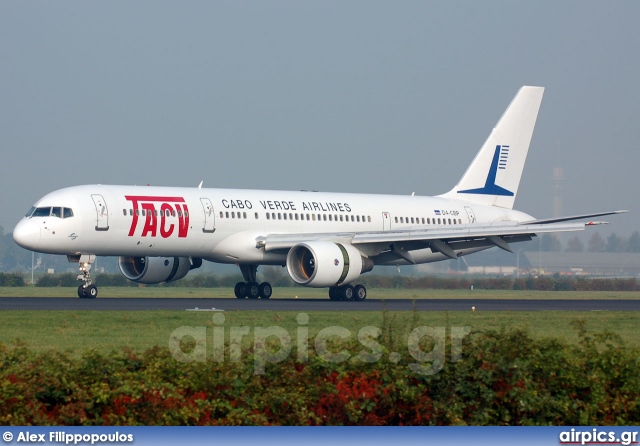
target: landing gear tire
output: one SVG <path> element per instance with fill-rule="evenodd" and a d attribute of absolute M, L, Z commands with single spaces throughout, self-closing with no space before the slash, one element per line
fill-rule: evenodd
<path fill-rule="evenodd" d="M 96 298 L 98 294 L 98 289 L 93 283 L 90 275 L 91 265 L 95 260 L 95 255 L 84 254 L 79 256 L 77 260 L 79 262 L 79 269 L 80 273 L 77 277 L 77 280 L 83 283 L 78 288 L 78 298 Z M 73 257 L 68 257 L 71 262 Z M 76 260 L 74 256 L 73 261 Z"/>
<path fill-rule="evenodd" d="M 235 285 L 234 292 L 235 296 L 239 299 L 243 299 L 247 297 L 247 284 L 244 282 L 239 282 Z"/>
<path fill-rule="evenodd" d="M 337 291 L 338 291 L 336 287 L 330 287 L 329 290 L 329 296 L 330 300 L 334 301 L 341 300 L 339 295 Z"/>
<path fill-rule="evenodd" d="M 98 294 L 98 290 L 97 286 L 93 285 L 91 285 L 86 288 L 86 296 L 84 297 L 91 298 L 96 298 Z"/>
<path fill-rule="evenodd" d="M 344 285 L 339 288 L 340 295 L 343 301 L 352 301 L 354 297 L 354 287 L 350 285 Z"/>
<path fill-rule="evenodd" d="M 260 296 L 260 291 L 259 284 L 256 282 L 251 282 L 246 285 L 246 293 L 248 298 L 251 299 L 258 299 Z"/>
<path fill-rule="evenodd" d="M 259 292 L 260 298 L 264 299 L 268 299 L 271 297 L 272 293 L 272 288 L 269 282 L 264 282 L 259 285 Z"/>
<path fill-rule="evenodd" d="M 365 300 L 367 296 L 367 292 L 365 286 L 360 284 L 354 287 L 353 301 L 361 301 Z"/>

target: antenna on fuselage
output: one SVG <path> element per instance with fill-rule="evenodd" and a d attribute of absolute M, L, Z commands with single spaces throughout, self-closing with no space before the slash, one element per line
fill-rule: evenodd
<path fill-rule="evenodd" d="M 203 180 L 199 183 L 198 188 L 201 189 L 203 184 Z"/>

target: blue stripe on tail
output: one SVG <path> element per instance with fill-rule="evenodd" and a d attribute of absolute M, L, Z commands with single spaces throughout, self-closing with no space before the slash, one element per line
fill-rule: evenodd
<path fill-rule="evenodd" d="M 495 184 L 496 175 L 500 158 L 501 146 L 497 145 L 486 182 L 483 188 L 471 189 L 459 191 L 456 193 L 491 195 L 510 196 L 514 196 L 514 193 Z M 503 164 L 500 167 L 504 169 Z"/>

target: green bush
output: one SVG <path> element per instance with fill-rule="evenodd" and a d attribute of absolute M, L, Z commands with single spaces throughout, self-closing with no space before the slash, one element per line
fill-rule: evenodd
<path fill-rule="evenodd" d="M 77 274 L 71 273 L 65 273 L 63 274 L 46 274 L 40 277 L 36 282 L 35 287 L 76 287 L 80 284 L 77 280 Z"/>
<path fill-rule="evenodd" d="M 0 273 L 0 286 L 5 287 L 21 287 L 25 286 L 24 278 L 21 275 L 13 273 Z"/>
<path fill-rule="evenodd" d="M 448 362 L 439 373 L 427 376 L 417 375 L 408 368 L 409 358 L 397 364 L 382 360 L 372 364 L 354 361 L 327 363 L 312 353 L 308 362 L 298 362 L 294 351 L 285 362 L 267 365 L 265 375 L 254 375 L 252 352 L 244 352 L 241 362 L 219 362 L 185 363 L 176 361 L 166 349 L 155 348 L 140 354 L 125 350 L 105 355 L 90 351 L 77 360 L 61 352 L 34 353 L 24 346 L 0 347 L 0 424 L 9 425 L 433 425 L 635 425 L 640 422 L 640 360 L 637 351 L 631 350 L 612 334 L 588 334 L 581 323 L 575 323 L 581 339 L 576 347 L 552 339 L 534 340 L 522 331 L 474 333 L 465 338 L 462 361 Z M 359 351 L 363 347 L 355 342 L 337 345 L 350 351 Z"/>
<path fill-rule="evenodd" d="M 415 277 L 409 276 L 364 274 L 357 281 L 370 288 L 421 289 L 468 289 L 473 285 L 475 289 L 496 290 L 578 291 L 640 291 L 640 283 L 635 279 L 595 278 L 576 278 L 544 276 L 514 279 L 510 277 L 477 277 L 465 276 L 451 277 L 433 276 Z M 184 278 L 173 282 L 160 284 L 160 286 L 177 287 L 195 287 L 202 288 L 233 287 L 237 282 L 242 280 L 240 274 L 219 275 L 213 274 L 191 274 Z M 36 286 L 50 287 L 65 286 L 78 286 L 75 273 L 65 273 L 54 275 L 45 275 L 38 279 Z M 127 280 L 122 274 L 94 274 L 97 286 L 115 286 L 119 287 L 138 286 L 136 282 Z M 272 267 L 266 270 L 263 279 L 269 281 L 273 287 L 285 287 L 298 286 L 284 273 Z M 23 286 L 24 282 L 19 275 L 0 274 L 0 286 Z M 14 281 L 15 285 L 2 285 L 2 280 Z"/>
<path fill-rule="evenodd" d="M 128 287 L 137 286 L 137 283 L 131 281 L 127 279 L 121 274 L 100 274 L 95 276 L 95 282 L 97 286 L 105 286 L 124 287 Z"/>

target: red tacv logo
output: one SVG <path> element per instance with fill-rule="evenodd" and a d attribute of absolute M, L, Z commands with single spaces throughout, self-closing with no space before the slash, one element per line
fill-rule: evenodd
<path fill-rule="evenodd" d="M 170 237 L 174 233 L 177 224 L 178 236 L 182 238 L 187 237 L 189 226 L 189 214 L 187 206 L 183 197 L 165 197 L 143 196 L 124 196 L 127 200 L 132 202 L 133 212 L 133 218 L 128 236 L 134 236 L 138 224 L 139 214 L 146 217 L 141 236 L 157 237 L 158 230 L 161 237 L 166 238 Z"/>

